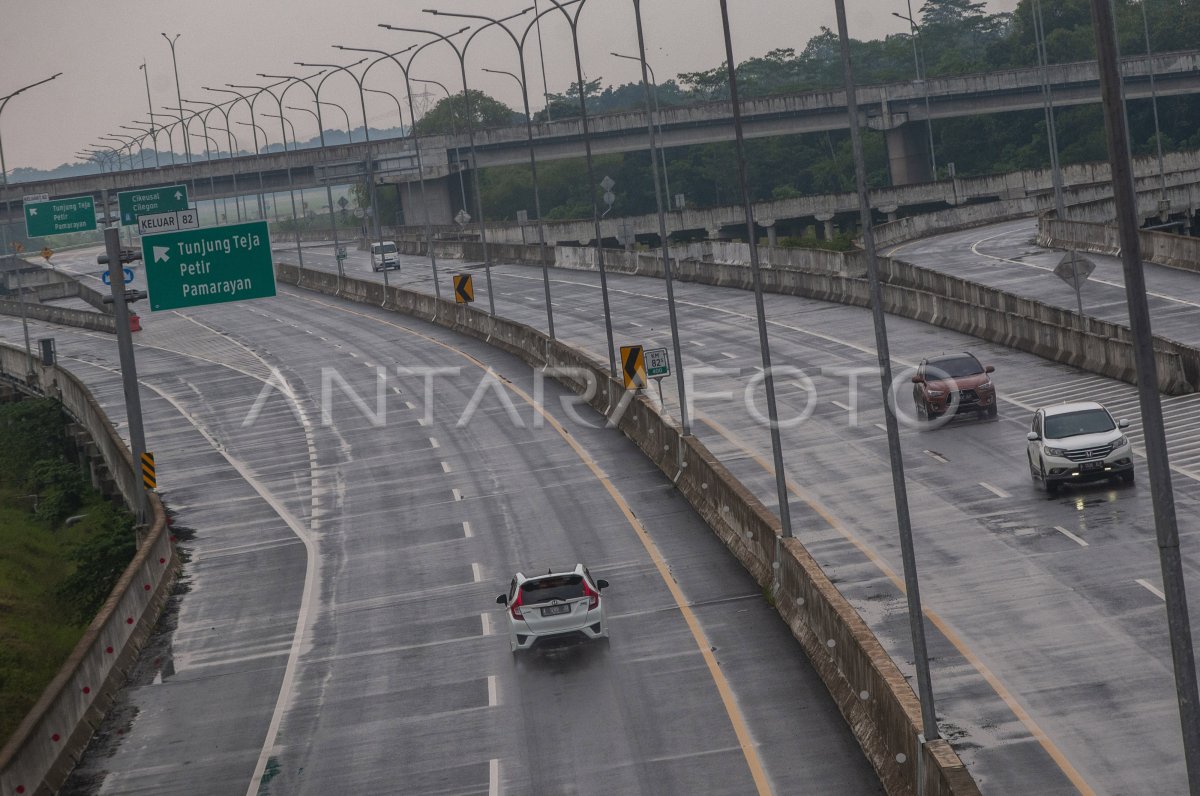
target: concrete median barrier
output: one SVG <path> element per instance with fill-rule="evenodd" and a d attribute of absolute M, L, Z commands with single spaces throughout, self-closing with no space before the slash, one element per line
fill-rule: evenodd
<path fill-rule="evenodd" d="M 967 796 L 979 793 L 978 787 L 950 745 L 944 739 L 922 744 L 919 702 L 903 674 L 867 626 L 797 539 L 781 539 L 778 520 L 696 437 L 687 437 L 644 396 L 629 396 L 601 363 L 529 326 L 419 293 L 364 280 L 341 279 L 334 273 L 306 271 L 302 283 L 311 290 L 369 304 L 388 308 L 468 334 L 517 356 L 532 367 L 589 373 L 597 388 L 588 402 L 640 448 L 675 485 L 718 537 L 768 593 L 828 689 L 890 795 Z M 291 285 L 301 281 L 297 266 L 276 263 L 277 280 Z M 556 374 L 555 378 L 577 394 L 585 394 L 588 380 Z M 624 403 L 619 415 L 612 409 Z"/>

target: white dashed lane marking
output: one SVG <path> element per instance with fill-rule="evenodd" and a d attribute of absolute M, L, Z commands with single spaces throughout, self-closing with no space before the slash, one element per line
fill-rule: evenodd
<path fill-rule="evenodd" d="M 1156 596 L 1161 600 L 1165 600 L 1165 596 L 1163 592 L 1147 580 L 1143 579 L 1136 579 L 1137 583 L 1142 586 Z"/>

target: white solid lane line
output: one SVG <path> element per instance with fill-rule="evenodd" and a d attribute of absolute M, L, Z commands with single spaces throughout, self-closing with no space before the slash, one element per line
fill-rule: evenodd
<path fill-rule="evenodd" d="M 482 573 L 481 568 L 479 563 L 473 562 L 471 565 L 472 572 L 473 582 L 478 583 L 482 581 Z"/>
<path fill-rule="evenodd" d="M 1007 498 L 1011 497 L 1011 494 L 1000 488 L 994 486 L 985 482 L 979 482 L 980 485 L 997 496 L 1003 498 Z"/>
<path fill-rule="evenodd" d="M 464 533 L 464 538 L 473 538 L 473 532 L 469 521 L 464 521 L 462 522 Z"/>

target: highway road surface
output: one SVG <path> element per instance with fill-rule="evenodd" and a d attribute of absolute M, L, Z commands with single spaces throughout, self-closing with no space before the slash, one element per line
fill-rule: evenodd
<path fill-rule="evenodd" d="M 512 793 L 878 793 L 878 782 L 823 686 L 761 592 L 656 469 L 623 436 L 574 421 L 551 381 L 541 413 L 531 403 L 536 377 L 526 365 L 483 344 L 394 314 L 281 286 L 277 298 L 146 315 L 136 341 L 148 446 L 157 456 L 159 483 L 187 558 L 181 589 L 127 688 L 64 793 Z M 516 570 L 571 567 L 580 560 L 607 580 L 611 640 L 511 655 L 496 599 Z M 62 363 L 87 382 L 119 428 L 125 430 L 115 340 L 103 334 L 31 323 L 33 337 L 54 336 Z M 97 271 L 94 250 L 55 256 L 56 267 L 88 275 Z M 20 320 L 0 317 L 0 337 L 20 345 Z"/>
<path fill-rule="evenodd" d="M 1036 407 L 1069 399 L 1097 399 L 1134 423 L 1132 438 L 1141 440 L 1133 387 L 945 330 L 898 318 L 888 318 L 891 348 L 898 369 L 944 351 L 969 350 L 996 367 L 1002 414 L 998 423 L 964 418 L 932 432 L 906 427 L 902 433 L 922 592 L 930 621 L 933 682 L 942 733 L 952 741 L 987 793 L 1175 793 L 1187 789 L 1149 494 L 1143 466 L 1133 487 L 1099 483 L 1048 496 L 1033 487 L 1026 459 L 1024 436 Z M 878 383 L 870 315 L 865 310 L 771 294 L 766 297 L 774 363 L 802 368 L 810 380 L 781 378 L 781 417 L 805 418 L 782 432 L 795 531 L 908 673 L 913 673 Z M 743 397 L 760 362 L 751 293 L 677 281 L 680 334 L 686 371 L 693 375 L 694 431 L 771 507 L 776 504 L 768 435 Z M 1029 221 L 909 244 L 900 250 L 923 266 L 984 273 L 997 282 L 1026 284 L 1034 295 L 1073 294 L 1046 269 L 1005 263 L 1006 259 L 1052 267 L 1062 254 L 1036 250 Z M 1164 398 L 1177 474 L 1176 496 L 1190 593 L 1200 593 L 1195 552 L 1200 516 L 1200 470 L 1188 457 L 1200 452 L 1200 398 Z M 670 347 L 664 284 L 660 280 L 609 274 L 615 343 Z M 590 272 L 554 270 L 551 278 L 557 336 L 606 360 L 598 277 Z M 541 271 L 537 268 L 498 264 L 492 271 L 497 313 L 546 329 Z M 405 257 L 401 271 L 388 274 L 391 282 L 432 293 L 428 260 Z M 474 273 L 477 307 L 487 308 L 485 273 L 479 264 L 441 260 L 444 296 L 455 271 Z M 1119 317 L 1120 291 L 1097 280 L 1113 276 L 1110 262 L 1094 275 L 1111 317 Z M 362 253 L 353 253 L 345 266 L 350 275 L 379 280 Z M 332 249 L 305 250 L 308 267 L 334 270 Z M 1198 277 L 1158 268 L 1173 296 Z M 678 411 L 673 378 L 663 382 L 668 411 Z M 752 403 L 765 415 L 761 391 L 751 390 Z M 899 406 L 911 413 L 911 397 L 901 388 Z M 1100 306 L 1102 297 L 1085 292 L 1086 306 Z M 1191 311 L 1177 300 L 1166 313 Z"/>

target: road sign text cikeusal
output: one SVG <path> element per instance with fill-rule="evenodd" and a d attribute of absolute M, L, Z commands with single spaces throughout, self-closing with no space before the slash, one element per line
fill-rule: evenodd
<path fill-rule="evenodd" d="M 154 188 L 147 188 L 117 193 L 121 221 L 122 225 L 134 225 L 142 215 L 160 214 L 188 210 L 188 197 L 186 185 L 181 184 Z"/>
<path fill-rule="evenodd" d="M 151 310 L 166 310 L 272 296 L 276 294 L 268 227 L 265 220 L 245 223 L 145 236 L 141 241 Z"/>

